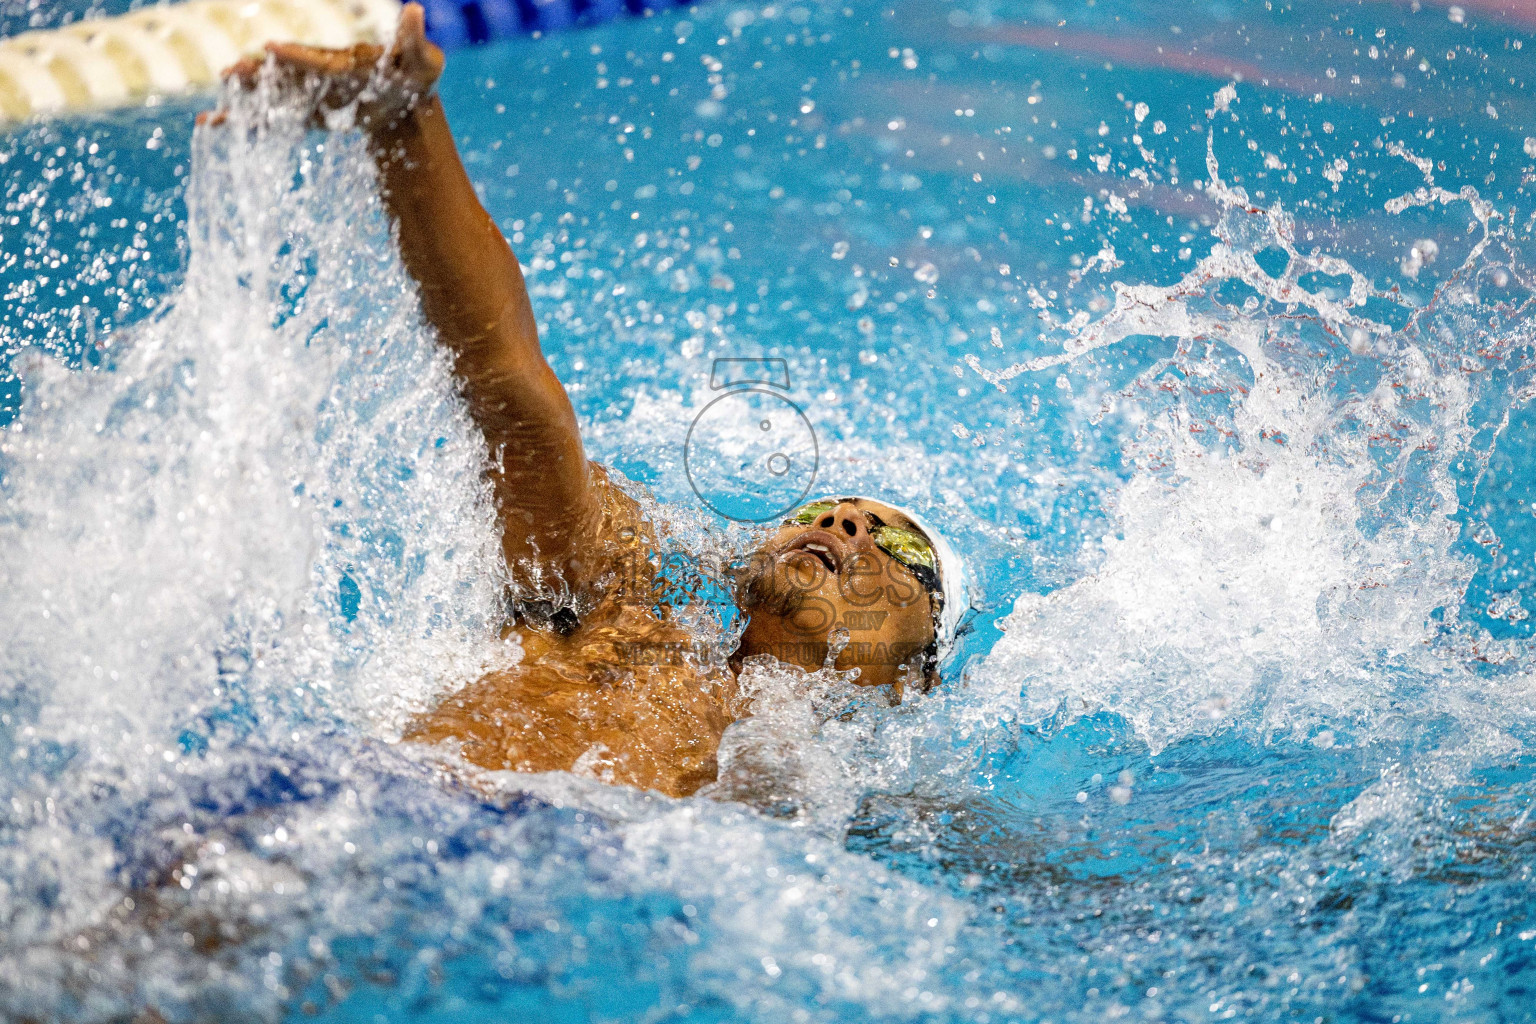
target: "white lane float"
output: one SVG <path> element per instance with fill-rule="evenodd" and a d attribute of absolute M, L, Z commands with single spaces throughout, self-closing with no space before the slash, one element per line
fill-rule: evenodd
<path fill-rule="evenodd" d="M 400 0 L 191 0 L 185 3 L 152 5 L 117 17 L 84 20 L 55 29 L 28 32 L 0 40 L 0 126 L 36 118 L 148 103 L 216 85 L 220 71 L 243 56 L 258 53 L 267 41 L 284 41 L 336 47 L 383 42 L 391 36 L 399 15 Z"/>

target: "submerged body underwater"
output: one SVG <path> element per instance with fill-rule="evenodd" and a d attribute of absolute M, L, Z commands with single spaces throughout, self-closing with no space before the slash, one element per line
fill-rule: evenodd
<path fill-rule="evenodd" d="M 397 742 L 413 717 L 490 669 L 514 669 L 484 452 L 397 257 L 362 140 L 277 119 L 193 133 L 191 103 L 17 128 L 0 143 L 0 346 L 13 373 L 0 381 L 0 1009 L 13 1020 L 1083 1021 L 1536 1019 L 1536 649 L 1532 642 L 1536 109 L 1526 92 L 1536 21 L 1483 5 L 1091 4 L 715 5 L 453 54 L 440 90 L 475 187 L 524 264 L 547 356 L 575 403 L 589 455 L 621 473 L 657 524 L 676 617 L 723 651 L 743 629 L 722 572 L 764 529 L 721 518 L 684 461 L 692 426 L 718 396 L 716 359 L 780 358 L 815 442 L 816 489 L 908 504 L 941 527 L 972 566 L 975 612 L 938 688 L 893 706 L 839 674 L 752 666 L 740 679 L 754 712 L 725 731 L 718 781 L 685 800 L 607 784 L 591 764 L 548 774 L 473 773 L 451 748 Z"/>

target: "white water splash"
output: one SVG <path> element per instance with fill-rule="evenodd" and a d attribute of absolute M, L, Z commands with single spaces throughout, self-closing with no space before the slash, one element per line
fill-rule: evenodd
<path fill-rule="evenodd" d="M 711 941 L 700 946 L 689 964 L 695 985 L 715 998 L 767 1019 L 838 1021 L 840 1004 L 881 1018 L 908 1019 L 951 1009 L 954 1000 L 937 982 L 956 954 L 955 941 L 972 914 L 963 904 L 844 849 L 840 830 L 820 835 L 812 815 L 796 821 L 773 822 L 745 805 L 713 799 L 672 800 L 557 773 L 534 776 L 497 773 L 497 780 L 513 792 L 531 792 L 554 804 L 596 812 L 609 822 L 623 844 L 622 872 L 637 889 L 660 887 L 697 908 L 699 926 L 708 929 Z M 1016 1011 L 1022 1003 L 1014 993 L 997 992 L 994 1004 L 1000 1012 Z M 779 788 L 796 788 L 792 771 Z M 799 799 L 812 795 L 802 786 Z"/>
<path fill-rule="evenodd" d="M 75 373 L 38 362 L 25 369 L 27 405 L 0 439 L 0 697 L 12 764 L 0 787 L 14 810 L 0 883 L 0 981 L 10 992 L 45 990 L 38 952 L 98 923 L 126 895 L 120 816 L 147 802 L 174 816 L 177 785 L 222 763 L 195 755 L 239 741 L 292 743 L 339 728 L 389 738 L 412 710 L 494 658 L 516 657 L 493 639 L 500 614 L 498 547 L 481 475 L 482 449 L 448 383 L 446 364 L 420 322 L 415 292 L 395 256 L 360 139 L 309 139 L 292 116 L 257 120 L 255 101 L 236 99 L 226 128 L 199 131 L 188 195 L 190 254 L 185 283 L 154 320 L 113 337 L 105 354 L 113 369 Z"/>
<path fill-rule="evenodd" d="M 1479 748 L 1492 757 L 1506 747 L 1521 699 L 1504 687 L 1491 714 L 1492 685 L 1456 663 L 1440 639 L 1455 627 L 1472 567 L 1452 550 L 1459 535 L 1457 460 L 1486 460 L 1491 424 L 1477 423 L 1478 403 L 1492 394 L 1505 422 L 1519 385 L 1483 372 L 1490 353 L 1513 350 L 1527 334 L 1523 325 L 1477 338 L 1483 360 L 1466 361 L 1472 344 L 1435 321 L 1434 303 L 1419 308 L 1338 258 L 1296 250 L 1292 219 L 1278 206 L 1263 210 L 1223 180 L 1208 142 L 1208 192 L 1223 208 L 1212 253 L 1171 287 L 1117 285 L 1114 309 L 1068 335 L 1063 353 L 987 372 L 973 356 L 970 364 L 995 385 L 1142 334 L 1179 339 L 1179 352 L 1143 373 L 1104 407 L 1141 426 L 1125 446 L 1137 469 L 1112 501 L 1113 527 L 1084 560 L 1091 570 L 1078 582 L 1046 595 L 1024 594 L 1001 624 L 1007 634 L 977 673 L 965 716 L 981 729 L 1000 718 L 1036 721 L 1105 709 L 1121 715 L 1155 752 L 1175 741 L 1243 723 L 1267 739 L 1402 734 L 1380 722 L 1382 710 L 1410 698 L 1426 717 L 1441 713 L 1494 726 Z M 1393 214 L 1411 206 L 1467 201 L 1484 234 L 1437 295 L 1470 296 L 1492 245 L 1494 211 L 1469 186 L 1456 195 L 1434 187 L 1423 162 L 1394 149 L 1426 171 L 1426 187 L 1384 204 Z M 1348 279 L 1348 296 L 1301 286 L 1310 273 Z M 1240 307 L 1213 298 L 1224 283 L 1241 283 L 1258 295 Z M 1286 268 L 1272 277 L 1255 258 L 1265 248 L 1285 254 Z M 1350 386 L 1330 391 L 1321 364 Z"/>

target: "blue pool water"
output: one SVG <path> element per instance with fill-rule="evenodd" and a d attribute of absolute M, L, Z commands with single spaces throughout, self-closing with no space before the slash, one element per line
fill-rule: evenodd
<path fill-rule="evenodd" d="M 495 640 L 494 545 L 475 443 L 391 249 L 356 139 L 306 137 L 287 124 L 193 138 L 190 104 L 23 128 L 0 140 L 0 352 L 0 789 L 0 1004 L 13 1020 L 1362 1021 L 1536 1020 L 1536 649 L 1532 649 L 1533 261 L 1536 24 L 1523 7 L 1476 4 L 1140 4 L 719 5 L 455 53 L 442 89 L 470 172 L 527 269 L 549 358 L 573 397 L 592 453 L 653 493 L 681 574 L 709 580 L 754 534 L 711 514 L 689 488 L 682 450 L 718 357 L 782 357 L 818 442 L 818 487 L 900 499 L 942 523 L 975 567 L 977 612 L 940 691 L 881 708 L 833 676 L 751 675 L 758 713 L 727 734 L 723 778 L 709 793 L 677 802 L 566 774 L 467 781 L 451 754 L 394 744 L 409 714 L 517 652 Z M 696 608 L 700 631 L 726 641 L 736 619 L 724 599 Z"/>

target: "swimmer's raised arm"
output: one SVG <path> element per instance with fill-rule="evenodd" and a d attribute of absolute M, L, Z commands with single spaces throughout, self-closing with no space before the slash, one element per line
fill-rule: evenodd
<path fill-rule="evenodd" d="M 605 480 L 584 458 L 578 425 L 569 398 L 542 354 L 533 312 L 517 259 L 477 196 L 460 160 L 442 105 L 433 88 L 443 66 L 443 52 L 425 38 L 422 8 L 413 2 L 404 7 L 394 43 L 387 53 L 375 45 L 333 50 L 274 43 L 266 47 L 277 71 L 316 99 L 317 115 L 354 103 L 378 164 L 382 199 L 396 226 L 402 261 L 419 286 L 424 314 L 452 354 L 471 414 L 486 437 L 492 456 L 491 478 L 501 514 L 505 557 L 519 583 L 551 569 L 572 586 L 584 585 L 601 567 L 583 559 L 600 538 Z M 250 60 L 231 69 L 231 74 L 253 83 L 264 63 Z"/>

